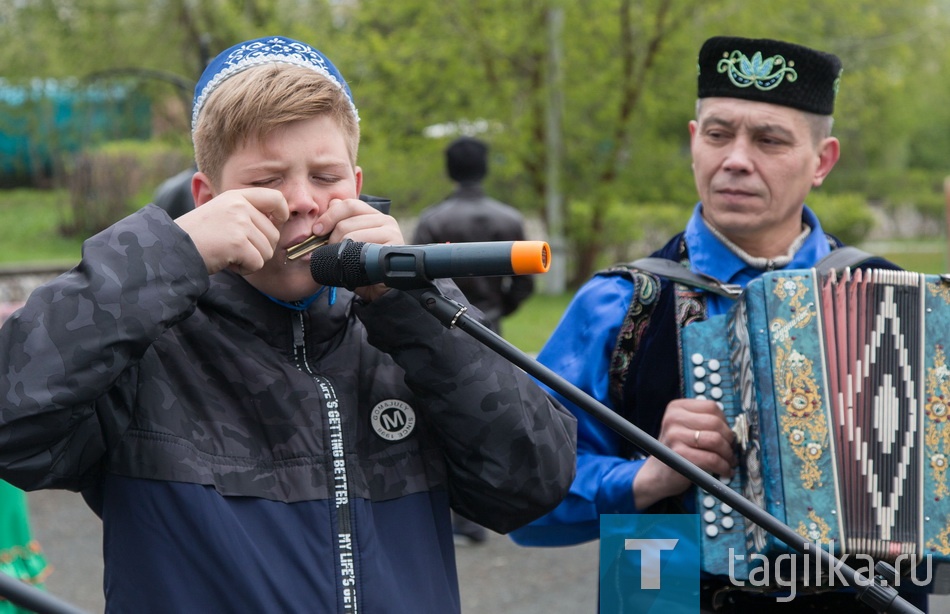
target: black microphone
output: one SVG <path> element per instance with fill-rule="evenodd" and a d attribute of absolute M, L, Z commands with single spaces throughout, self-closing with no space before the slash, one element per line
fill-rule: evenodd
<path fill-rule="evenodd" d="M 550 247 L 544 241 L 510 241 L 430 244 L 396 246 L 357 242 L 348 239 L 341 243 L 323 246 L 313 251 L 310 258 L 310 270 L 315 281 L 326 286 L 340 286 L 350 289 L 381 283 L 396 289 L 414 289 L 429 286 L 432 279 L 457 277 L 518 275 L 544 273 L 550 268 Z"/>

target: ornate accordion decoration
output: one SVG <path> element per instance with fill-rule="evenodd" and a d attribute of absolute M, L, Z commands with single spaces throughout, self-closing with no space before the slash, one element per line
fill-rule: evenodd
<path fill-rule="evenodd" d="M 915 565 L 929 554 L 935 563 L 950 563 L 950 485 L 947 468 L 950 451 L 950 370 L 946 361 L 950 336 L 950 285 L 944 277 L 897 271 L 853 271 L 822 277 L 813 270 L 773 271 L 750 283 L 730 312 L 683 328 L 682 350 L 686 396 L 718 399 L 739 441 L 740 466 L 729 486 L 814 543 L 842 554 L 859 554 L 893 562 L 901 558 Z M 750 554 L 772 557 L 794 551 L 709 494 L 699 490 L 696 501 L 703 527 L 703 570 L 716 574 L 748 578 Z"/>

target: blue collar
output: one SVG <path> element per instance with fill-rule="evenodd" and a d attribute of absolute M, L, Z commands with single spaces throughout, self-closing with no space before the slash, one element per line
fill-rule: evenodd
<path fill-rule="evenodd" d="M 709 275 L 726 283 L 737 284 L 744 288 L 749 281 L 760 276 L 763 272 L 748 265 L 711 233 L 701 216 L 702 204 L 698 202 L 686 227 L 685 238 L 691 270 Z M 802 217 L 803 222 L 811 228 L 811 232 L 785 269 L 803 269 L 811 267 L 831 251 L 824 232 L 817 217 L 808 207 L 804 205 Z M 716 297 L 708 303 L 710 316 L 720 312 L 733 301 Z"/>
<path fill-rule="evenodd" d="M 284 301 L 263 293 L 267 298 L 276 303 L 287 308 L 297 311 L 305 311 L 313 302 L 317 300 L 328 287 L 323 285 L 316 293 L 305 299 L 297 301 L 291 302 Z M 336 298 L 336 287 L 330 287 L 329 298 L 329 306 L 335 304 Z"/>

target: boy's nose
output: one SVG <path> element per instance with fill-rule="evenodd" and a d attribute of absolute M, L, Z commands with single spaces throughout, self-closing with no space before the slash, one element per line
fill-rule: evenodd
<path fill-rule="evenodd" d="M 290 182 L 285 186 L 284 195 L 292 215 L 309 214 L 313 212 L 320 213 L 321 208 L 316 198 L 316 194 L 309 184 L 305 182 Z"/>

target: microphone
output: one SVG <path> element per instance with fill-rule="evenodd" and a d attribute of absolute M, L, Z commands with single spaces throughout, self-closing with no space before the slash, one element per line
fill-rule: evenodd
<path fill-rule="evenodd" d="M 316 282 L 326 286 L 341 286 L 349 289 L 381 283 L 393 288 L 405 290 L 428 287 L 432 279 L 480 276 L 502 276 L 546 273 L 550 267 L 551 254 L 548 244 L 542 241 L 510 241 L 430 244 L 397 246 L 358 242 L 347 239 L 341 243 L 327 245 L 314 250 L 310 258 L 311 274 Z"/>

